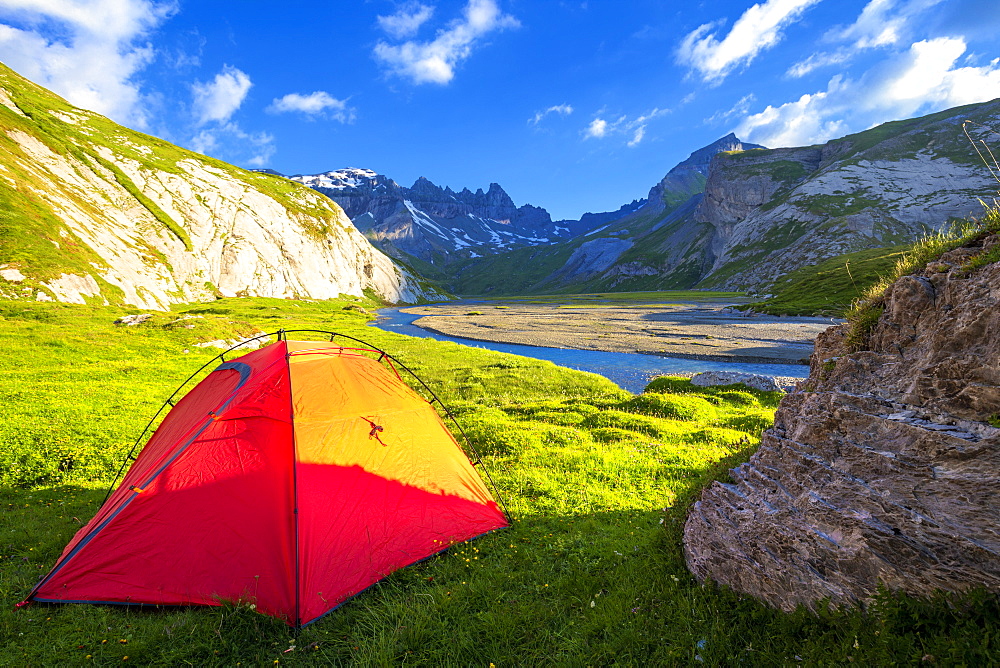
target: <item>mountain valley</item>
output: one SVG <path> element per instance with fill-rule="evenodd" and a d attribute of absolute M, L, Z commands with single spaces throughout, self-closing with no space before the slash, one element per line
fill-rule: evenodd
<path fill-rule="evenodd" d="M 290 177 L 335 199 L 376 246 L 459 295 L 498 295 L 705 288 L 765 293 L 780 279 L 801 267 L 856 253 L 908 244 L 966 217 L 979 215 L 996 194 L 997 186 L 969 139 L 989 144 L 1000 115 L 1000 102 L 995 101 L 947 110 L 920 118 L 891 122 L 817 146 L 773 149 L 745 143 L 732 134 L 694 152 L 651 188 L 647 197 L 610 212 L 585 215 L 574 221 L 553 221 L 546 210 L 528 204 L 517 207 L 500 185 L 493 183 L 487 192 L 442 188 L 421 177 L 410 189 L 370 170 L 352 169 Z"/>

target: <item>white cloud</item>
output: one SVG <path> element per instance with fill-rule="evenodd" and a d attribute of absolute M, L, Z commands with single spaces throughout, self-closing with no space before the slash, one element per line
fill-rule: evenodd
<path fill-rule="evenodd" d="M 608 128 L 608 123 L 604 119 L 598 118 L 591 122 L 585 131 L 585 137 L 592 138 L 602 138 L 607 134 Z"/>
<path fill-rule="evenodd" d="M 560 115 L 567 116 L 573 113 L 573 107 L 567 104 L 562 104 L 549 107 L 543 111 L 536 112 L 534 116 L 528 122 L 533 125 L 538 125 L 544 118 L 550 114 L 555 113 Z"/>
<path fill-rule="evenodd" d="M 676 54 L 677 62 L 698 71 L 704 81 L 718 84 L 733 70 L 742 64 L 749 64 L 760 52 L 776 45 L 782 38 L 782 30 L 788 25 L 798 20 L 803 12 L 820 0 L 768 0 L 763 3 L 753 5 L 736 21 L 728 34 L 720 40 L 717 35 L 718 22 L 702 25 L 684 38 Z"/>
<path fill-rule="evenodd" d="M 435 8 L 418 2 L 407 2 L 398 9 L 396 13 L 386 16 L 380 15 L 376 17 L 381 28 L 392 37 L 398 39 L 404 39 L 415 35 L 423 24 L 431 18 Z"/>
<path fill-rule="evenodd" d="M 914 24 L 921 23 L 917 19 L 919 14 L 941 3 L 944 0 L 870 0 L 852 24 L 847 26 L 834 26 L 822 37 L 824 42 L 846 44 L 831 51 L 820 51 L 791 66 L 786 74 L 791 78 L 800 78 L 819 68 L 842 64 L 851 60 L 866 50 L 890 47 L 905 43 L 904 38 L 911 32 Z"/>
<path fill-rule="evenodd" d="M 245 132 L 236 123 L 224 123 L 200 131 L 189 143 L 191 149 L 199 153 L 220 157 L 232 163 L 252 167 L 261 167 L 266 165 L 275 151 L 274 137 L 266 132 L 250 133 Z"/>
<path fill-rule="evenodd" d="M 192 88 L 194 97 L 193 110 L 198 124 L 202 125 L 213 121 L 224 123 L 238 110 L 245 98 L 252 84 L 248 75 L 233 66 L 225 65 L 222 70 L 210 83 L 193 83 Z"/>
<path fill-rule="evenodd" d="M 148 112 L 138 85 L 133 79 L 153 58 L 155 50 L 143 39 L 177 9 L 175 3 L 145 0 L 3 0 L 0 8 L 0 60 L 31 80 L 59 94 L 73 104 L 105 115 L 119 122 L 141 128 L 148 127 Z"/>
<path fill-rule="evenodd" d="M 395 46 L 379 40 L 374 49 L 374 56 L 394 74 L 409 79 L 416 84 L 428 83 L 447 84 L 454 76 L 455 67 L 471 55 L 474 46 L 479 39 L 493 31 L 520 26 L 516 18 L 502 13 L 494 0 L 469 0 L 462 17 L 451 22 L 446 29 L 439 31 L 433 41 L 428 42 L 408 41 Z"/>
<path fill-rule="evenodd" d="M 599 139 L 615 135 L 630 135 L 631 137 L 627 142 L 627 146 L 634 147 L 640 144 L 646 136 L 646 129 L 649 121 L 669 113 L 669 109 L 655 108 L 649 112 L 632 119 L 624 115 L 610 121 L 598 116 L 587 126 L 583 133 L 585 139 L 595 138 Z"/>
<path fill-rule="evenodd" d="M 812 54 L 804 60 L 792 65 L 787 72 L 788 76 L 794 78 L 800 78 L 817 69 L 831 65 L 841 64 L 851 59 L 856 53 L 854 50 L 844 48 L 832 52 Z"/>
<path fill-rule="evenodd" d="M 319 115 L 327 116 L 342 123 L 348 123 L 353 121 L 355 117 L 354 110 L 348 107 L 346 100 L 340 100 L 323 91 L 317 91 L 307 95 L 293 93 L 274 99 L 267 109 L 268 113 L 281 113 L 298 112 L 311 117 Z"/>
<path fill-rule="evenodd" d="M 850 42 L 853 49 L 861 50 L 903 44 L 907 34 L 911 32 L 911 26 L 919 14 L 944 2 L 944 0 L 870 0 L 852 25 L 844 27 L 839 26 L 832 29 L 824 36 L 824 40 L 830 42 Z"/>
<path fill-rule="evenodd" d="M 838 97 L 843 85 L 838 76 L 830 82 L 828 90 L 801 96 L 798 100 L 784 104 L 776 108 L 769 105 L 761 112 L 745 119 L 736 130 L 737 135 L 751 142 L 770 147 L 779 147 L 808 145 L 821 142 L 844 133 L 847 125 L 837 117 L 839 106 Z"/>
<path fill-rule="evenodd" d="M 638 126 L 635 130 L 632 139 L 626 144 L 630 147 L 634 147 L 638 145 L 643 139 L 645 135 L 645 131 L 646 125 L 644 124 Z"/>
<path fill-rule="evenodd" d="M 732 107 L 727 110 L 721 111 L 714 114 L 705 120 L 705 124 L 709 125 L 718 123 L 734 116 L 743 116 L 748 113 L 751 104 L 757 100 L 755 93 L 749 93 L 738 100 Z"/>
<path fill-rule="evenodd" d="M 831 80 L 826 90 L 802 96 L 798 99 L 744 118 L 736 131 L 739 136 L 771 147 L 805 145 L 822 142 L 849 132 L 856 132 L 887 121 L 911 117 L 952 107 L 1000 97 L 1000 58 L 982 66 L 955 67 L 967 48 L 963 39 L 946 37 L 916 42 L 903 52 L 867 72 L 857 80 L 848 80 L 838 75 Z"/>

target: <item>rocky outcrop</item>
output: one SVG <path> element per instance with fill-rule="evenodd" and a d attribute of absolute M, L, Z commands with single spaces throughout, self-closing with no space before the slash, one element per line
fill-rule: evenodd
<path fill-rule="evenodd" d="M 885 308 L 872 330 L 849 335 L 849 324 L 831 328 L 817 339 L 809 378 L 781 402 L 773 428 L 764 433 L 759 451 L 731 473 L 732 483 L 713 483 L 692 508 L 685 527 L 684 548 L 688 566 L 699 579 L 709 578 L 786 610 L 828 599 L 834 604 L 862 604 L 874 596 L 880 584 L 920 597 L 936 590 L 963 591 L 980 586 L 1000 593 L 1000 375 L 1000 238 L 996 234 L 944 255 L 918 273 L 898 279 L 874 308 Z"/>
<path fill-rule="evenodd" d="M 120 303 L 161 310 L 174 303 L 210 300 L 220 296 L 330 298 L 372 291 L 393 302 L 413 302 L 435 295 L 368 242 L 336 204 L 311 190 L 270 174 L 248 172 L 115 125 L 106 118 L 75 108 L 0 66 L 0 88 L 5 109 L 13 105 L 21 114 L 0 113 L 0 174 L 10 194 L 11 217 L 4 221 L 10 242 L 0 249 L 0 297 L 75 302 Z"/>
<path fill-rule="evenodd" d="M 630 240 L 602 238 L 585 242 L 576 249 L 562 268 L 557 271 L 552 277 L 552 281 L 573 280 L 583 280 L 605 270 L 610 266 L 627 250 L 633 245 Z"/>
<path fill-rule="evenodd" d="M 651 188 L 641 208 L 637 208 L 627 217 L 622 217 L 622 223 L 628 224 L 629 219 L 658 217 L 675 209 L 686 202 L 692 197 L 699 195 L 706 189 L 706 184 L 714 157 L 720 154 L 748 151 L 766 148 L 756 144 L 742 142 L 735 134 L 730 133 L 714 142 L 691 153 L 688 158 L 674 166 L 658 183 Z"/>

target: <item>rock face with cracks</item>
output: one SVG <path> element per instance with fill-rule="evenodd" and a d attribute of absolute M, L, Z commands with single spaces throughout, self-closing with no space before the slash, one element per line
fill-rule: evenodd
<path fill-rule="evenodd" d="M 709 578 L 789 611 L 800 604 L 812 607 L 827 597 L 832 604 L 862 604 L 874 596 L 879 585 L 922 597 L 938 590 L 957 592 L 981 586 L 1000 593 L 1000 429 L 996 428 L 1000 407 L 1000 264 L 970 261 L 996 257 L 1000 239 L 994 235 L 947 253 L 918 273 L 898 279 L 882 298 L 883 313 L 873 328 L 848 348 L 849 325 L 834 326 L 818 337 L 809 378 L 781 402 L 773 428 L 764 433 L 759 451 L 747 462 L 731 472 L 733 483 L 713 483 L 694 506 L 685 525 L 684 546 L 688 566 L 699 579 Z"/>
<path fill-rule="evenodd" d="M 334 202 L 306 187 L 275 176 L 249 172 L 116 125 L 108 119 L 73 106 L 0 65 L 0 238 L 0 298 L 101 304 L 118 303 L 163 310 L 172 304 L 239 296 L 325 299 L 374 293 L 388 301 L 411 303 L 440 296 L 433 288 L 374 248 Z"/>

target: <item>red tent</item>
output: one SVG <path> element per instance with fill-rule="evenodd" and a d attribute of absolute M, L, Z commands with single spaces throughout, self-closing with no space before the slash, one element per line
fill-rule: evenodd
<path fill-rule="evenodd" d="M 299 626 L 313 621 L 397 569 L 431 556 L 451 545 L 508 525 L 507 519 L 432 406 L 382 364 L 356 350 L 325 342 L 280 341 L 218 366 L 176 404 L 142 450 L 121 483 L 92 520 L 76 534 L 50 572 L 29 595 L 28 601 L 180 605 L 218 605 L 224 601 L 252 601 L 258 610 Z"/>

